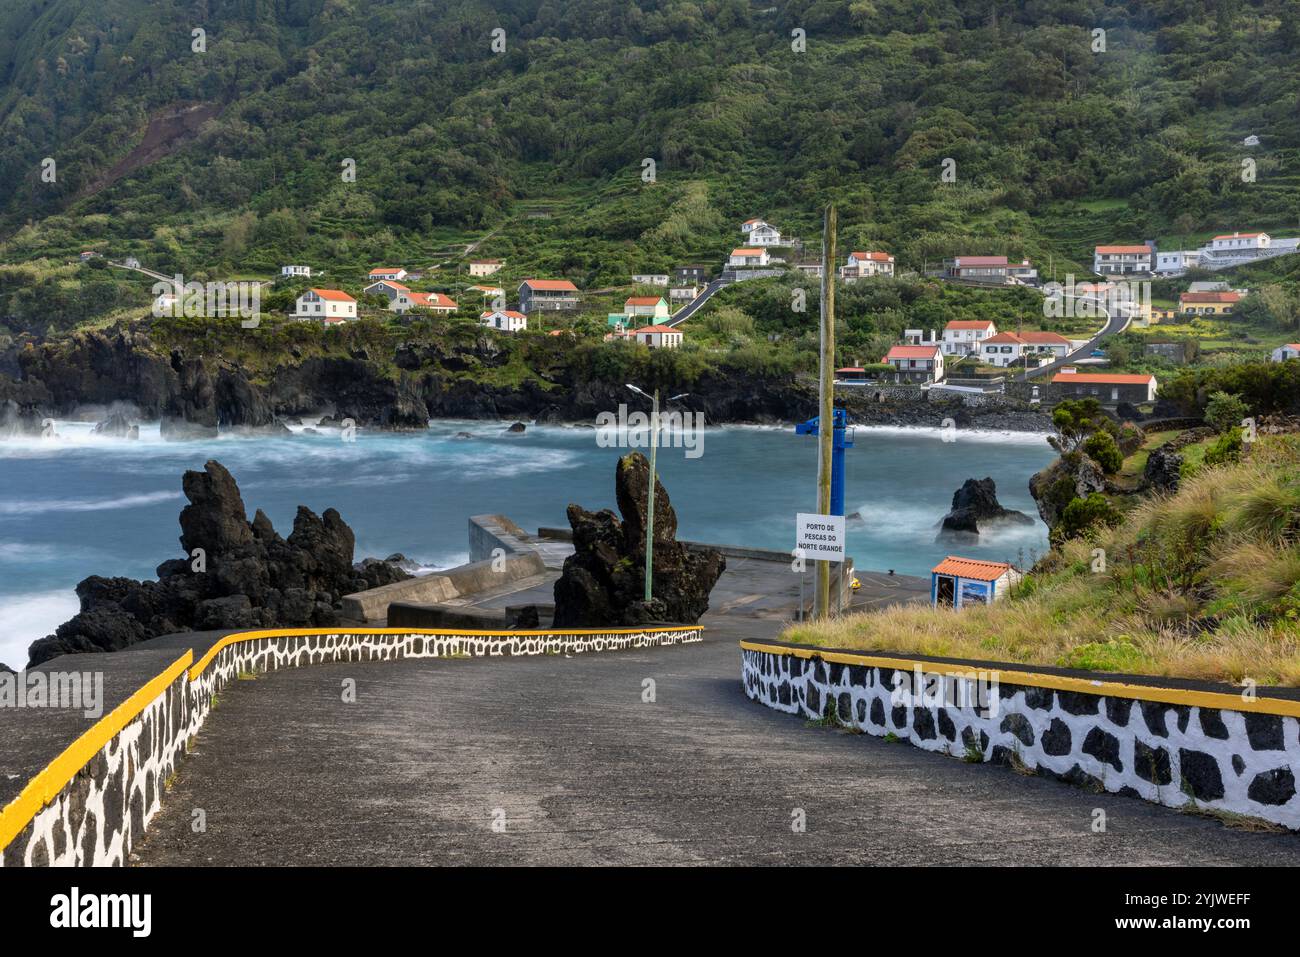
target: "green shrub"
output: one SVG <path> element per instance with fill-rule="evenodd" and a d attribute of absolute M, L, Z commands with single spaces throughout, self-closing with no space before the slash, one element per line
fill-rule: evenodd
<path fill-rule="evenodd" d="M 1088 437 L 1083 444 L 1083 451 L 1099 465 L 1106 474 L 1114 474 L 1119 471 L 1123 463 L 1123 456 L 1115 439 L 1109 432 L 1099 431 Z"/>
<path fill-rule="evenodd" d="M 1118 510 L 1099 492 L 1092 492 L 1085 498 L 1076 497 L 1066 506 L 1057 525 L 1053 530 L 1053 537 L 1061 540 L 1078 537 L 1104 526 L 1111 526 L 1117 524 L 1120 518 Z"/>
<path fill-rule="evenodd" d="M 1224 433 L 1207 449 L 1203 460 L 1204 464 L 1212 466 L 1235 462 L 1239 461 L 1243 448 L 1243 441 L 1240 429 L 1234 428 Z"/>

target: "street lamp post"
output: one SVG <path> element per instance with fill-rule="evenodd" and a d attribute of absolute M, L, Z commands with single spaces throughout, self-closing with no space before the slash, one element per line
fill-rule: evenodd
<path fill-rule="evenodd" d="M 644 599 L 648 604 L 652 597 L 653 542 L 654 531 L 654 509 L 657 475 L 657 453 L 659 426 L 659 391 L 656 387 L 652 396 L 636 386 L 628 383 L 627 388 L 652 400 L 650 451 L 646 517 L 646 545 Z M 687 392 L 670 397 L 667 401 L 671 402 L 687 397 Z"/>

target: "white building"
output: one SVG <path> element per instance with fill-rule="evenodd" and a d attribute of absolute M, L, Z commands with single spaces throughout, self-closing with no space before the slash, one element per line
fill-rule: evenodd
<path fill-rule="evenodd" d="M 634 274 L 631 278 L 634 284 L 664 287 L 670 286 L 670 277 L 666 274 Z"/>
<path fill-rule="evenodd" d="M 174 317 L 180 315 L 179 298 L 174 292 L 166 292 L 157 296 L 151 307 L 153 317 Z"/>
<path fill-rule="evenodd" d="M 503 260 L 495 259 L 484 259 L 482 260 L 473 260 L 469 262 L 469 274 L 475 277 L 479 277 L 491 275 L 502 269 L 505 264 Z"/>
<path fill-rule="evenodd" d="M 770 259 L 766 248 L 756 247 L 743 247 L 732 250 L 728 263 L 728 267 L 765 267 L 769 265 Z"/>
<path fill-rule="evenodd" d="M 498 330 L 512 333 L 527 329 L 527 318 L 523 313 L 512 310 L 494 310 L 482 312 L 479 319 L 480 324 L 491 327 Z"/>
<path fill-rule="evenodd" d="M 346 293 L 338 290 L 313 288 L 300 295 L 296 302 L 293 318 L 301 320 L 317 319 L 327 324 L 338 323 L 357 319 L 357 301 Z"/>
<path fill-rule="evenodd" d="M 1279 346 L 1271 354 L 1271 361 L 1280 362 L 1292 359 L 1300 358 L 1300 344 L 1294 343 Z"/>
<path fill-rule="evenodd" d="M 633 331 L 631 335 L 637 342 L 652 348 L 675 348 L 680 346 L 684 337 L 681 331 L 668 326 L 656 324 L 639 328 Z"/>
<path fill-rule="evenodd" d="M 443 314 L 449 314 L 458 310 L 458 304 L 453 300 L 444 294 L 436 292 L 429 293 L 413 292 L 409 290 L 403 290 L 389 304 L 389 309 L 400 314 L 405 314 L 414 309 L 422 309 Z"/>
<path fill-rule="evenodd" d="M 286 265 L 281 267 L 281 277 L 301 277 L 310 278 L 312 274 L 311 267 L 302 265 Z"/>
<path fill-rule="evenodd" d="M 741 232 L 751 246 L 779 246 L 781 242 L 781 234 L 777 228 L 760 219 L 751 219 L 741 225 Z"/>
<path fill-rule="evenodd" d="M 674 286 L 669 289 L 669 298 L 672 300 L 694 300 L 700 293 L 701 286 L 688 285 L 684 286 Z"/>
<path fill-rule="evenodd" d="M 409 277 L 406 269 L 391 267 L 378 267 L 369 271 L 368 278 L 372 283 L 378 280 L 386 280 L 401 281 Z"/>
<path fill-rule="evenodd" d="M 1191 268 L 1197 268 L 1200 264 L 1201 255 L 1199 250 L 1181 250 L 1161 252 L 1157 250 L 1155 272 L 1161 274 L 1181 274 Z"/>
<path fill-rule="evenodd" d="M 881 361 L 892 366 L 897 376 L 911 380 L 940 382 L 944 377 L 944 357 L 938 344 L 927 344 L 923 345 L 894 345 Z"/>
<path fill-rule="evenodd" d="M 1154 265 L 1152 257 L 1153 247 L 1149 245 L 1098 245 L 1094 252 L 1094 272 L 1099 275 L 1121 275 L 1133 273 L 1149 273 L 1153 271 Z"/>
<path fill-rule="evenodd" d="M 941 348 L 945 355 L 962 355 L 979 354 L 982 341 L 998 334 L 996 326 L 991 320 L 955 320 L 947 323 L 944 329 Z"/>
<path fill-rule="evenodd" d="M 1210 247 L 1214 255 L 1228 254 L 1232 255 L 1249 254 L 1257 254 L 1269 248 L 1272 238 L 1266 233 L 1261 232 L 1249 233 L 1235 232 L 1214 237 Z"/>
<path fill-rule="evenodd" d="M 892 255 L 881 251 L 854 251 L 849 254 L 845 265 L 840 268 L 841 279 L 848 284 L 860 279 L 878 275 L 894 276 L 895 259 Z"/>
<path fill-rule="evenodd" d="M 1031 368 L 1067 356 L 1073 348 L 1071 341 L 1056 333 L 1048 332 L 1003 332 L 983 340 L 980 350 L 980 358 L 985 364 L 1002 367 L 1024 364 Z"/>

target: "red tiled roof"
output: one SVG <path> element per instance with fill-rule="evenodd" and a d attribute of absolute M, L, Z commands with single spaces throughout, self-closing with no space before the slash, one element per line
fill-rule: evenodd
<path fill-rule="evenodd" d="M 1067 372 L 1059 372 L 1053 376 L 1052 383 L 1058 383 L 1080 382 L 1092 384 L 1147 384 L 1154 380 L 1156 376 L 1149 374 L 1089 373 Z"/>
<path fill-rule="evenodd" d="M 310 291 L 315 293 L 321 298 L 326 300 L 344 302 L 356 302 L 354 298 L 342 291 L 329 289 L 312 288 Z"/>
<path fill-rule="evenodd" d="M 523 313 L 513 310 L 500 310 L 498 311 L 485 311 L 480 314 L 480 319 L 488 318 L 498 313 L 506 317 L 516 319 L 527 319 Z"/>
<path fill-rule="evenodd" d="M 974 330 L 985 329 L 995 324 L 990 320 L 980 321 L 976 320 L 954 320 L 948 322 L 945 327 L 945 331 L 950 330 Z"/>
<path fill-rule="evenodd" d="M 893 261 L 894 257 L 888 253 L 876 251 L 865 252 L 855 251 L 850 254 L 851 258 L 862 260 L 869 260 L 885 262 L 888 261 Z"/>
<path fill-rule="evenodd" d="M 412 293 L 408 296 L 412 302 L 417 305 L 432 307 L 449 308 L 454 309 L 458 307 L 456 302 L 444 294 L 436 292 L 430 293 Z"/>
<path fill-rule="evenodd" d="M 1002 332 L 983 340 L 984 344 L 1026 344 L 1027 340 L 1015 333 L 1009 332 Z"/>
<path fill-rule="evenodd" d="M 849 372 L 863 372 L 866 370 L 862 367 L 844 367 L 834 370 L 838 373 Z"/>
<path fill-rule="evenodd" d="M 525 279 L 521 285 L 525 285 L 534 290 L 549 291 L 566 291 L 577 292 L 577 289 L 571 281 L 563 280 Z"/>
<path fill-rule="evenodd" d="M 1096 246 L 1096 252 L 1102 254 L 1149 254 L 1151 251 L 1150 247 L 1143 245 L 1114 245 L 1100 246 Z"/>
<path fill-rule="evenodd" d="M 1234 303 L 1242 299 L 1241 294 L 1234 291 L 1220 291 L 1218 292 L 1185 292 L 1180 295 L 1180 302 L 1189 303 Z"/>
<path fill-rule="evenodd" d="M 741 256 L 760 256 L 763 252 L 763 250 L 759 248 L 737 248 L 732 251 L 731 255 L 732 257 Z"/>
<path fill-rule="evenodd" d="M 681 330 L 660 324 L 637 328 L 632 334 L 653 333 L 672 333 L 683 334 Z"/>
<path fill-rule="evenodd" d="M 938 345 L 894 345 L 881 361 L 888 361 L 892 359 L 933 359 L 940 351 Z"/>
<path fill-rule="evenodd" d="M 1239 233 L 1218 235 L 1213 238 L 1216 240 L 1230 239 L 1237 238 L 1254 238 L 1262 236 L 1267 234 L 1260 232 L 1250 232 L 1248 233 Z"/>
<path fill-rule="evenodd" d="M 934 574 L 949 575 L 984 581 L 994 581 L 1013 567 L 1007 563 L 969 559 L 952 556 L 948 556 L 931 570 Z"/>
<path fill-rule="evenodd" d="M 1005 266 L 1009 264 L 1006 256 L 961 256 L 956 258 L 957 266 Z"/>
<path fill-rule="evenodd" d="M 634 305 L 656 305 L 663 301 L 661 297 L 629 297 L 625 302 L 625 306 Z"/>
<path fill-rule="evenodd" d="M 1022 339 L 1027 343 L 1041 345 L 1049 344 L 1058 345 L 1070 345 L 1070 340 L 1063 336 L 1057 333 L 1048 331 L 1027 331 L 1019 334 Z"/>
<path fill-rule="evenodd" d="M 371 270 L 369 274 L 371 276 L 394 274 L 404 271 L 401 267 L 378 267 Z"/>

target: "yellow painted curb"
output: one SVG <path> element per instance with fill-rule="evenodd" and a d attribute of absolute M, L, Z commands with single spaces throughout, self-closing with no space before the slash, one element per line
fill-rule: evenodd
<path fill-rule="evenodd" d="M 219 639 L 189 671 L 190 681 L 196 680 L 221 651 L 235 644 L 266 638 L 326 635 L 416 635 L 439 637 L 536 637 L 582 635 L 613 635 L 655 632 L 676 632 L 703 631 L 700 626 L 672 626 L 659 628 L 532 630 L 503 631 L 491 630 L 395 628 L 349 628 L 275 629 L 231 634 Z"/>
<path fill-rule="evenodd" d="M 1122 680 L 1090 679 L 1014 670 L 1001 670 L 995 666 L 962 664 L 957 662 L 930 661 L 860 653 L 824 650 L 812 646 L 795 648 L 742 639 L 740 646 L 743 650 L 793 656 L 805 659 L 819 658 L 832 663 L 883 667 L 910 672 L 919 667 L 926 673 L 966 678 L 979 673 L 996 673 L 1001 681 L 1011 684 L 1164 703 L 1300 718 L 1300 701 L 1258 697 L 1250 699 L 1234 694 L 1136 684 Z"/>
<path fill-rule="evenodd" d="M 38 813 L 60 793 L 82 768 L 171 684 L 183 675 L 193 660 L 193 650 L 188 650 L 159 675 L 152 679 L 88 729 L 51 762 L 33 777 L 16 798 L 0 811 L 0 850 L 4 849 L 34 818 Z"/>

